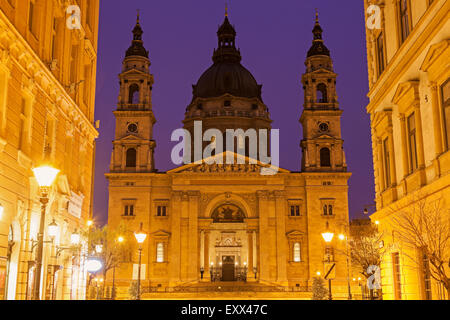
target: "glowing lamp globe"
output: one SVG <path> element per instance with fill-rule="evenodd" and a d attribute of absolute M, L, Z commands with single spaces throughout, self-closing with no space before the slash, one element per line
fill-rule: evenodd
<path fill-rule="evenodd" d="M 140 224 L 140 229 L 139 231 L 134 233 L 136 239 L 139 244 L 142 244 L 145 240 L 147 236 L 147 235 L 143 230 L 143 223 Z"/>
<path fill-rule="evenodd" d="M 95 248 L 96 253 L 101 253 L 103 249 L 103 246 L 101 245 L 96 245 Z"/>
<path fill-rule="evenodd" d="M 328 231 L 323 233 L 322 232 L 322 236 L 324 240 L 326 243 L 330 243 L 332 240 L 334 236 L 334 233 Z"/>
<path fill-rule="evenodd" d="M 147 236 L 145 232 L 140 231 L 136 233 L 135 232 L 135 237 L 138 243 L 141 244 L 144 242 Z"/>
<path fill-rule="evenodd" d="M 87 269 L 88 272 L 93 273 L 97 272 L 102 269 L 103 265 L 102 261 L 98 259 L 92 258 L 91 258 L 87 261 L 86 265 Z"/>
<path fill-rule="evenodd" d="M 48 235 L 52 238 L 54 239 L 56 236 L 58 232 L 58 226 L 55 221 L 54 218 L 52 222 L 48 227 Z"/>
<path fill-rule="evenodd" d="M 39 167 L 33 169 L 34 176 L 35 176 L 39 186 L 42 187 L 50 187 L 53 183 L 60 170 L 54 168 L 46 165 Z"/>
<path fill-rule="evenodd" d="M 72 232 L 71 239 L 71 244 L 74 245 L 78 245 L 80 242 L 80 234 L 75 230 L 73 234 Z"/>

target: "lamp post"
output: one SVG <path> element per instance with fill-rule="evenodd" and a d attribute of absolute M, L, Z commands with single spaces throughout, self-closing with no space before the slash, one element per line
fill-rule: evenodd
<path fill-rule="evenodd" d="M 116 263 L 114 263 L 113 272 L 113 276 L 112 289 L 111 296 L 112 300 L 115 300 L 115 277 Z M 117 240 L 117 241 L 120 245 L 124 240 L 125 239 L 121 236 L 119 236 Z"/>
<path fill-rule="evenodd" d="M 351 286 L 350 281 L 350 275 L 349 256 L 349 248 L 348 239 L 348 235 L 340 234 L 339 237 L 340 240 L 345 240 L 346 244 L 346 250 L 347 268 L 347 273 L 348 291 L 348 300 L 352 300 Z"/>
<path fill-rule="evenodd" d="M 322 236 L 327 245 L 327 253 L 328 263 L 332 262 L 331 261 L 330 250 L 330 244 L 334 236 L 334 232 L 333 234 L 329 229 L 329 225 L 327 221 L 326 226 L 326 230 L 323 234 L 322 232 Z M 331 279 L 332 278 L 328 278 L 329 288 L 329 300 L 332 300 Z M 331 268 L 326 276 L 326 277 L 329 276 L 330 271 L 331 273 Z"/>
<path fill-rule="evenodd" d="M 141 276 L 141 268 L 142 248 L 142 244 L 145 240 L 147 236 L 147 234 L 143 231 L 142 226 L 143 228 L 143 224 L 141 221 L 140 225 L 140 229 L 139 231 L 135 233 L 135 237 L 139 245 L 139 257 L 138 274 L 137 293 L 137 299 L 135 300 L 140 300 L 141 296 L 140 284 Z"/>
<path fill-rule="evenodd" d="M 41 269 L 42 269 L 43 244 L 44 240 L 45 218 L 46 208 L 49 200 L 48 195 L 50 189 L 56 177 L 59 172 L 59 170 L 47 165 L 46 165 L 32 169 L 39 186 L 41 207 L 41 215 L 39 229 L 37 249 L 36 262 L 35 283 L 33 293 L 33 300 L 40 300 Z"/>

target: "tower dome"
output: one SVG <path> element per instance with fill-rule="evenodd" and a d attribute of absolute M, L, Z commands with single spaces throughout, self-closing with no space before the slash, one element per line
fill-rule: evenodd
<path fill-rule="evenodd" d="M 251 98 L 257 98 L 262 101 L 261 90 L 262 86 L 258 84 L 252 74 L 240 63 L 241 59 L 240 51 L 236 48 L 235 44 L 236 32 L 234 28 L 230 23 L 227 16 L 217 32 L 218 38 L 218 48 L 214 50 L 213 59 L 214 64 L 203 73 L 199 79 L 196 85 L 193 86 L 193 99 L 198 98 L 208 98 L 219 97 L 225 94 L 229 94 L 236 97 Z"/>

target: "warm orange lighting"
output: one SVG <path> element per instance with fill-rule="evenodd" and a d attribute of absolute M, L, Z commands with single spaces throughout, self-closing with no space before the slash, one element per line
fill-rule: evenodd
<path fill-rule="evenodd" d="M 56 237 L 58 230 L 58 226 L 55 221 L 54 218 L 52 222 L 48 227 L 48 234 L 50 238 L 54 239 Z"/>
<path fill-rule="evenodd" d="M 39 187 L 50 187 L 53 183 L 60 170 L 59 170 L 47 165 L 43 165 L 45 166 L 38 167 L 33 169 L 33 172 L 36 179 L 38 183 Z"/>
<path fill-rule="evenodd" d="M 118 242 L 121 243 L 124 241 L 124 238 L 121 236 L 118 237 Z"/>
<path fill-rule="evenodd" d="M 134 234 L 136 239 L 139 244 L 142 244 L 145 240 L 147 236 L 147 235 L 142 229 L 143 224 L 141 222 L 140 226 L 140 230 Z"/>
<path fill-rule="evenodd" d="M 345 238 L 346 238 L 344 234 L 339 234 L 339 236 L 338 236 L 340 240 L 345 240 Z"/>

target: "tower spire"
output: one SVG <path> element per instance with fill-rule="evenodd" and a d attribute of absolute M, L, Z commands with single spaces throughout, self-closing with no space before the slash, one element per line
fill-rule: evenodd
<path fill-rule="evenodd" d="M 315 11 L 315 24 L 313 29 L 312 32 L 314 36 L 313 39 L 313 44 L 309 51 L 308 52 L 308 57 L 318 55 L 323 55 L 330 56 L 330 53 L 328 49 L 324 44 L 323 37 L 322 38 L 323 30 L 319 22 L 319 13 L 317 8 Z"/>
<path fill-rule="evenodd" d="M 225 5 L 225 17 L 228 17 L 228 3 L 226 0 Z"/>

